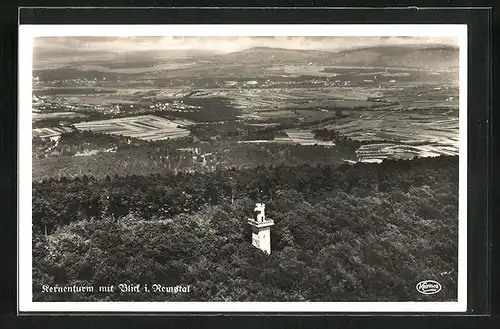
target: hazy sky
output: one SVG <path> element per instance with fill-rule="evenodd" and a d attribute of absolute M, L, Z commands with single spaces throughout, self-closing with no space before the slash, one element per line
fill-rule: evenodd
<path fill-rule="evenodd" d="M 421 45 L 451 45 L 458 46 L 458 39 L 451 37 L 174 37 L 167 37 L 40 37 L 35 39 L 35 48 L 37 52 L 65 51 L 98 51 L 121 52 L 131 52 L 139 50 L 185 50 L 189 49 L 204 50 L 219 52 L 233 52 L 255 47 L 270 47 L 296 49 L 312 49 L 334 51 L 352 48 L 379 45 L 394 45 L 398 44 Z"/>

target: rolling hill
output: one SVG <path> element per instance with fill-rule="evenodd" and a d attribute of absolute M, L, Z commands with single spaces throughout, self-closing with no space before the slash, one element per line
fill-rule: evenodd
<path fill-rule="evenodd" d="M 331 52 L 327 52 L 312 50 L 302 50 L 265 47 L 255 47 L 236 52 L 235 52 L 212 58 L 214 60 L 236 63 L 255 64 L 259 63 L 262 64 L 273 64 L 282 62 L 291 63 L 323 62 L 328 61 L 332 54 Z"/>
<path fill-rule="evenodd" d="M 330 58 L 331 62 L 338 65 L 363 66 L 400 67 L 430 69 L 458 69 L 459 50 L 457 47 L 445 46 L 430 46 L 426 47 L 408 46 L 378 46 L 376 47 L 369 47 L 345 50 L 334 54 Z"/>
<path fill-rule="evenodd" d="M 458 48 L 449 46 L 420 46 L 399 45 L 397 46 L 383 46 L 356 48 L 337 52 L 330 52 L 311 50 L 298 50 L 262 47 L 252 48 L 237 52 L 227 54 L 217 57 L 222 61 L 237 63 L 256 64 L 267 64 L 290 63 L 305 64 L 310 62 L 321 65 L 369 66 L 374 66 L 389 67 L 393 66 L 415 68 L 440 68 L 447 69 L 458 68 Z"/>
<path fill-rule="evenodd" d="M 326 67 L 338 66 L 343 67 L 362 67 L 405 68 L 409 69 L 458 71 L 459 57 L 458 47 L 444 46 L 432 46 L 420 45 L 416 46 L 402 45 L 358 48 L 334 52 L 261 47 L 251 48 L 236 52 L 221 54 L 199 50 L 179 51 L 175 50 L 155 51 L 139 50 L 132 52 L 104 56 L 100 53 L 93 54 L 87 51 L 75 54 L 64 53 L 54 57 L 52 62 L 57 62 L 61 67 L 52 68 L 47 65 L 47 70 L 53 71 L 64 70 L 70 67 L 82 71 L 92 70 L 110 73 L 138 73 L 152 71 L 186 77 L 197 77 L 207 74 L 220 77 L 238 75 L 240 71 L 247 71 L 247 66 L 257 76 L 267 73 L 265 68 L 283 65 L 293 65 L 304 66 L 310 64 Z M 34 63 L 35 70 L 41 70 L 48 62 L 48 58 L 41 53 Z M 246 78 L 252 75 L 245 73 Z M 48 71 L 42 72 L 47 75 Z"/>

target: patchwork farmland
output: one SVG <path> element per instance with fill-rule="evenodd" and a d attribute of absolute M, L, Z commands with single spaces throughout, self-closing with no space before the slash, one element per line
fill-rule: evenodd
<path fill-rule="evenodd" d="M 288 137 L 295 143 L 302 145 L 315 145 L 330 146 L 334 146 L 335 144 L 333 142 L 329 141 L 321 141 L 314 139 L 314 134 L 309 130 L 290 129 L 285 131 Z"/>
<path fill-rule="evenodd" d="M 365 141 L 388 141 L 401 142 L 407 144 L 412 144 L 424 142 L 428 142 L 453 146 L 458 148 L 458 111 L 455 115 L 452 113 L 432 114 L 432 115 L 415 111 L 386 111 L 374 113 L 365 113 L 356 119 L 344 123 L 325 126 L 324 128 L 336 130 L 341 134 L 349 137 L 354 140 Z"/>
<path fill-rule="evenodd" d="M 86 130 L 101 133 L 106 133 L 131 137 L 147 140 L 160 140 L 180 138 L 188 136 L 190 132 L 189 130 L 182 128 L 181 122 L 177 122 L 151 115 L 145 115 L 141 116 L 137 116 L 124 118 L 95 121 L 83 122 L 75 124 L 75 127 L 80 130 Z"/>
<path fill-rule="evenodd" d="M 375 144 L 362 145 L 356 152 L 359 162 L 375 162 L 379 163 L 388 158 L 410 159 L 417 156 L 420 157 L 433 157 L 441 155 L 458 155 L 458 150 L 448 146 L 438 145 L 408 145 L 389 143 L 379 143 Z"/>
<path fill-rule="evenodd" d="M 329 147 L 335 146 L 335 143 L 331 141 L 326 141 L 316 140 L 313 133 L 309 130 L 292 129 L 288 129 L 284 131 L 287 137 L 277 137 L 273 139 L 269 140 L 258 140 L 240 141 L 240 143 L 271 143 L 301 145 L 305 146 L 307 145 L 311 146 L 313 145 Z"/>
<path fill-rule="evenodd" d="M 375 102 L 366 100 L 370 97 L 382 97 L 381 91 L 364 88 L 339 88 L 325 87 L 323 88 L 271 88 L 231 89 L 225 89 L 221 88 L 209 90 L 200 89 L 192 92 L 189 96 L 191 98 L 204 98 L 223 97 L 229 100 L 232 106 L 239 109 L 249 109 L 256 110 L 274 108 L 286 108 L 290 107 L 299 108 L 324 107 L 340 107 L 353 108 L 363 106 L 367 107 L 378 106 L 382 106 L 387 103 L 383 101 Z"/>
<path fill-rule="evenodd" d="M 458 111 L 450 111 L 439 113 L 420 111 L 387 111 L 389 112 L 365 113 L 356 119 L 351 121 L 324 126 L 325 128 L 337 131 L 342 135 L 361 142 L 369 142 L 369 145 L 364 145 L 356 151 L 359 161 L 368 162 L 379 162 L 386 158 L 411 158 L 415 156 L 423 157 L 443 155 L 458 155 L 459 145 L 459 126 Z"/>
<path fill-rule="evenodd" d="M 55 127 L 51 128 L 34 128 L 33 131 L 33 137 L 48 138 L 53 138 L 59 136 L 63 133 L 67 133 L 73 131 L 73 129 L 69 127 Z"/>

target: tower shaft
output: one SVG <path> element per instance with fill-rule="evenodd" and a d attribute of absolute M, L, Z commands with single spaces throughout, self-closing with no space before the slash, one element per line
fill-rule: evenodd
<path fill-rule="evenodd" d="M 249 219 L 248 222 L 252 227 L 252 245 L 268 254 L 272 253 L 271 252 L 270 228 L 275 223 L 271 220 L 267 220 L 263 222 L 258 222 L 252 219 Z"/>

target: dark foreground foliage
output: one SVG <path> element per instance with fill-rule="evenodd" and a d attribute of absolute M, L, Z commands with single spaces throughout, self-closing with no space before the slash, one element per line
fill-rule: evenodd
<path fill-rule="evenodd" d="M 231 170 L 200 174 L 190 174 L 113 177 L 101 180 L 85 177 L 74 179 L 47 180 L 33 185 L 33 289 L 35 301 L 88 300 L 269 301 L 399 301 L 416 300 L 437 301 L 456 300 L 458 193 L 458 156 L 406 161 L 387 161 L 377 164 L 260 167 L 249 170 Z M 191 293 L 81 293 L 42 293 L 42 285 L 82 285 L 97 286 L 121 283 L 160 284 L 166 286 L 191 285 Z M 254 201 L 266 202 L 266 214 L 277 223 L 272 229 L 272 254 L 268 256 L 251 246 L 251 232 L 245 220 L 252 215 Z M 415 286 L 419 281 L 430 279 L 440 282 L 443 288 L 440 293 L 428 296 L 417 293 Z"/>

